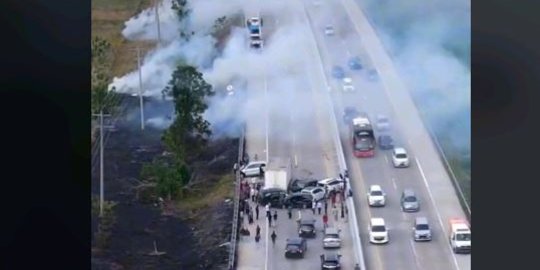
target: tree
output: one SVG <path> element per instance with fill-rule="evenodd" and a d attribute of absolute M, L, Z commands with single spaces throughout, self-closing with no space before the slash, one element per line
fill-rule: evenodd
<path fill-rule="evenodd" d="M 92 41 L 91 46 L 92 55 L 91 84 L 92 91 L 91 98 L 91 108 L 93 113 L 98 113 L 102 110 L 106 113 L 112 113 L 118 102 L 118 97 L 114 91 L 114 89 L 110 91 L 108 89 L 110 78 L 106 64 L 107 58 L 110 52 L 111 45 L 108 41 L 99 37 L 95 37 Z"/>
<path fill-rule="evenodd" d="M 186 185 L 189 181 L 190 177 L 186 164 L 179 164 L 175 162 L 171 165 L 164 161 L 155 159 L 152 163 L 144 165 L 141 171 L 141 177 L 150 181 L 156 183 L 156 187 L 157 193 L 161 196 L 167 197 L 170 200 L 177 197 L 178 195 L 182 195 L 182 187 Z"/>
<path fill-rule="evenodd" d="M 164 93 L 173 97 L 175 105 L 175 109 L 176 117 L 174 122 L 164 134 L 163 139 L 165 144 L 170 151 L 174 153 L 178 163 L 183 164 L 183 160 L 190 154 L 194 153 L 207 142 L 207 137 L 211 135 L 210 123 L 204 119 L 202 115 L 207 108 L 205 98 L 213 95 L 212 86 L 203 79 L 202 73 L 198 72 L 195 67 L 187 65 L 179 65 L 173 74 L 168 86 L 164 89 Z"/>

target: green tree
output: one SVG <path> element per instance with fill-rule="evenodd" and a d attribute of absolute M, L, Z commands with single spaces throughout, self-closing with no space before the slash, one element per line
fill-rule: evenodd
<path fill-rule="evenodd" d="M 166 197 L 170 200 L 182 195 L 182 187 L 186 185 L 189 182 L 190 176 L 187 166 L 183 164 L 174 163 L 170 165 L 161 160 L 155 160 L 151 163 L 143 165 L 141 172 L 141 177 L 151 182 L 156 183 L 156 191 L 161 196 Z"/>
<path fill-rule="evenodd" d="M 164 134 L 163 139 L 165 144 L 168 148 L 175 156 L 179 164 L 183 164 L 183 162 L 188 155 L 196 153 L 200 148 L 206 144 L 208 136 L 211 136 L 210 123 L 204 119 L 202 115 L 207 108 L 206 97 L 213 95 L 212 86 L 205 81 L 201 73 L 195 67 L 187 65 L 180 65 L 174 72 L 168 85 L 164 90 L 164 94 L 172 96 L 174 100 L 176 117 L 174 122 Z"/>

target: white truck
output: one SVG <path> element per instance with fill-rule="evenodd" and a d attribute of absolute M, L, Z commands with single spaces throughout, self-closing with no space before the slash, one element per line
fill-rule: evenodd
<path fill-rule="evenodd" d="M 469 224 L 465 220 L 457 218 L 450 219 L 450 234 L 449 238 L 450 244 L 454 253 L 471 253 L 471 232 Z"/>
<path fill-rule="evenodd" d="M 259 17 L 252 17 L 247 20 L 246 25 L 249 31 L 250 43 L 250 47 L 258 49 L 263 47 L 263 41 L 262 32 L 263 20 Z"/>
<path fill-rule="evenodd" d="M 265 178 L 264 188 L 280 188 L 287 192 L 291 177 L 292 179 L 291 172 L 291 163 L 290 159 L 272 158 L 268 163 L 264 171 L 264 180 Z"/>

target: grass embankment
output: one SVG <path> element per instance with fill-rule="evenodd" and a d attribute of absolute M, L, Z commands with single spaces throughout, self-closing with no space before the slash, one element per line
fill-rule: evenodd
<path fill-rule="evenodd" d="M 200 209 L 215 205 L 223 201 L 228 198 L 233 198 L 234 194 L 234 175 L 228 173 L 228 174 L 221 176 L 217 182 L 201 188 L 201 190 L 187 195 L 183 198 L 178 201 L 177 207 L 182 211 L 187 213 L 191 213 Z"/>
<path fill-rule="evenodd" d="M 135 47 L 138 45 L 144 48 L 148 48 L 154 45 L 155 41 L 129 41 L 124 38 L 121 33 L 124 27 L 124 22 L 146 8 L 152 6 L 152 0 L 92 0 L 92 30 L 91 32 L 92 38 L 97 37 L 103 38 L 111 44 L 112 56 L 108 59 L 108 63 L 103 63 L 108 67 L 111 77 L 119 77 L 136 68 L 137 63 Z"/>

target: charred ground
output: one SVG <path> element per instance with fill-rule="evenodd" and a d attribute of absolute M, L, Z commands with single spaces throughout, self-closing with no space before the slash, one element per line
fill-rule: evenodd
<path fill-rule="evenodd" d="M 222 269 L 226 267 L 228 250 L 227 245 L 219 246 L 228 242 L 231 230 L 233 177 L 231 169 L 238 152 L 238 139 L 212 139 L 203 153 L 190 162 L 195 174 L 187 192 L 183 198 L 177 201 L 166 202 L 161 206 L 151 187 L 147 188 L 141 185 L 140 172 L 143 164 L 151 161 L 156 157 L 166 153 L 161 140 L 162 129 L 147 125 L 143 133 L 140 129 L 140 119 L 138 115 L 138 99 L 127 96 L 124 100 L 127 107 L 126 113 L 116 123 L 115 128 L 106 141 L 104 160 L 105 200 L 117 203 L 112 212 L 115 222 L 110 231 L 110 236 L 106 246 L 98 246 L 96 239 L 96 233 L 98 229 L 98 219 L 93 211 L 92 218 L 92 269 Z M 145 101 L 145 118 L 150 119 L 156 117 L 167 118 L 173 111 L 171 102 L 151 99 Z M 92 174 L 92 198 L 99 196 L 99 164 L 94 164 Z M 153 246 L 154 240 L 157 245 L 157 251 L 167 253 L 159 256 L 148 255 L 155 250 Z"/>

